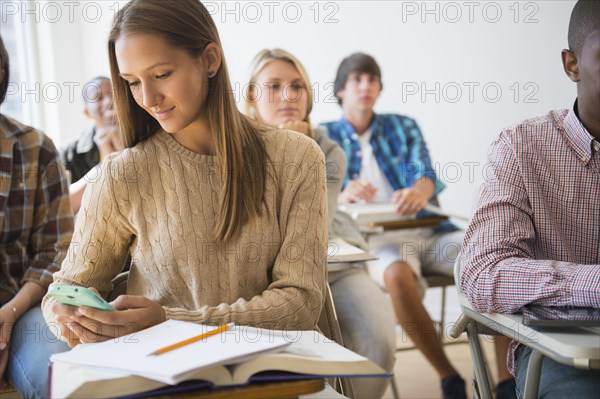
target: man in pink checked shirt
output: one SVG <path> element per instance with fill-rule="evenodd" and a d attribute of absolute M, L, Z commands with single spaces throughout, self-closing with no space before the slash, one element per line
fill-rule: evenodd
<path fill-rule="evenodd" d="M 489 153 L 492 175 L 482 186 L 475 214 L 466 234 L 463 249 L 463 266 L 460 283 L 474 309 L 481 312 L 515 313 L 526 305 L 600 307 L 600 1 L 580 0 L 575 6 L 571 16 L 568 35 L 569 49 L 561 51 L 565 73 L 577 86 L 577 99 L 572 109 L 552 111 L 546 115 L 528 120 L 503 131 L 492 145 Z M 544 358 L 539 389 L 539 398 L 596 397 L 600 391 L 600 371 L 576 369 Z M 527 364 L 532 349 L 512 343 L 507 365 L 516 378 L 518 396 L 522 396 Z"/>

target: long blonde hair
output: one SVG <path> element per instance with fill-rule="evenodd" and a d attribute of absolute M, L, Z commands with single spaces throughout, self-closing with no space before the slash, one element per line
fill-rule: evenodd
<path fill-rule="evenodd" d="M 309 136 L 314 139 L 314 134 L 310 120 L 310 114 L 313 104 L 313 94 L 309 76 L 301 62 L 294 56 L 285 50 L 278 48 L 272 49 L 263 49 L 256 55 L 251 63 L 249 74 L 248 91 L 245 95 L 244 113 L 256 120 L 256 116 L 253 111 L 251 98 L 254 98 L 255 92 L 257 85 L 256 81 L 259 74 L 266 65 L 273 61 L 279 60 L 292 64 L 298 72 L 307 91 L 307 112 L 304 121 L 308 123 L 309 127 Z"/>
<path fill-rule="evenodd" d="M 266 165 L 266 150 L 257 125 L 239 112 L 236 106 L 224 57 L 215 76 L 208 80 L 208 93 L 205 103 L 208 126 L 215 144 L 216 156 L 220 166 L 221 186 L 219 211 L 214 233 L 216 241 L 222 243 L 236 236 L 245 224 L 253 221 L 261 215 L 267 176 Z M 115 50 L 115 42 L 121 35 L 134 34 L 147 34 L 158 35 L 175 47 L 186 50 L 192 57 L 199 57 L 209 43 L 215 43 L 222 52 L 221 42 L 214 22 L 206 8 L 197 0 L 166 1 L 162 0 L 131 0 L 115 16 L 108 43 L 109 57 L 115 104 L 124 146 L 131 147 L 160 131 L 160 124 L 136 103 L 127 83 L 120 75 Z"/>

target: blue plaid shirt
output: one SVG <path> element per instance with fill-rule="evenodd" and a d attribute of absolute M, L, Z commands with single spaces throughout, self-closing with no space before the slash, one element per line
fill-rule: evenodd
<path fill-rule="evenodd" d="M 428 150 L 417 123 L 412 119 L 401 115 L 387 114 L 379 115 L 375 114 L 370 129 L 372 133 L 370 140 L 374 155 L 380 168 L 395 191 L 400 189 L 412 187 L 417 180 L 425 176 L 435 183 L 435 195 L 444 189 L 444 184 L 436 178 L 436 174 L 432 167 Z M 343 188 L 352 180 L 360 177 L 362 158 L 358 135 L 347 119 L 343 118 L 339 121 L 322 124 L 327 134 L 343 148 L 347 158 L 347 169 Z"/>
<path fill-rule="evenodd" d="M 436 202 L 436 197 L 446 186 L 437 178 L 433 168 L 427 147 L 417 123 L 412 119 L 405 116 L 392 114 L 375 114 L 370 128 L 371 134 L 370 143 L 378 165 L 392 187 L 394 191 L 405 188 L 412 187 L 419 178 L 426 177 L 433 181 L 435 186 L 435 192 L 432 199 Z M 341 146 L 347 156 L 347 168 L 343 186 L 346 187 L 349 181 L 360 177 L 362 161 L 361 150 L 358 135 L 347 119 L 343 118 L 341 120 L 322 124 L 325 129 L 327 135 Z M 445 222 L 436 230 L 440 232 L 453 231 L 458 229 L 449 222 Z M 427 212 L 419 212 L 419 217 L 428 216 Z"/>

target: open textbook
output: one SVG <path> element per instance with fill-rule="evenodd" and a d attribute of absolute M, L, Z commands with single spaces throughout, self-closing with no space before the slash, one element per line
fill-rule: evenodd
<path fill-rule="evenodd" d="M 320 377 L 351 376 L 388 377 L 385 371 L 364 357 L 348 350 L 314 331 L 277 331 L 238 326 L 226 332 L 157 356 L 147 356 L 158 348 L 204 332 L 211 327 L 173 320 L 169 320 L 149 329 L 113 340 L 89 345 L 52 356 L 52 374 L 50 388 L 52 398 L 75 397 L 115 397 L 135 394 L 191 380 L 203 380 L 214 386 L 242 385 L 247 383 L 258 373 L 266 371 L 282 371 Z M 281 379 L 281 374 L 273 379 Z"/>

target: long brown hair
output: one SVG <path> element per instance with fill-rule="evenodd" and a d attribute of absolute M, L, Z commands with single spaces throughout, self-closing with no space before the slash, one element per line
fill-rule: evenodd
<path fill-rule="evenodd" d="M 205 103 L 208 126 L 215 144 L 216 156 L 220 166 L 221 186 L 219 212 L 214 232 L 216 241 L 222 243 L 237 235 L 241 227 L 260 216 L 267 178 L 265 146 L 256 124 L 241 114 L 236 106 L 224 57 L 215 76 L 208 80 L 208 93 Z M 126 147 L 132 147 L 153 135 L 161 129 L 159 123 L 136 103 L 127 83 L 120 75 L 115 52 L 115 42 L 121 35 L 134 34 L 151 34 L 160 36 L 170 44 L 187 51 L 192 57 L 199 57 L 209 43 L 215 43 L 222 52 L 221 42 L 214 22 L 205 7 L 197 0 L 166 1 L 162 0 L 131 0 L 115 16 L 109 37 L 108 48 L 115 103 L 123 142 Z"/>

